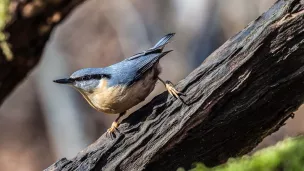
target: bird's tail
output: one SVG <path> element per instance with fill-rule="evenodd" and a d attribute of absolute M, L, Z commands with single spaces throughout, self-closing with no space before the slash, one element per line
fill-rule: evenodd
<path fill-rule="evenodd" d="M 150 49 L 163 49 L 164 46 L 169 43 L 169 40 L 176 34 L 174 33 L 170 33 L 166 35 L 154 45 L 155 46 Z"/>

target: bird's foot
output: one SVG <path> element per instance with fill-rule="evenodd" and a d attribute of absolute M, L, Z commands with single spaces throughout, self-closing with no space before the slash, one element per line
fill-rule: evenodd
<path fill-rule="evenodd" d="M 186 104 L 181 98 L 180 96 L 186 96 L 185 94 L 181 92 L 176 90 L 171 82 L 167 80 L 166 82 L 165 80 L 165 85 L 167 90 L 169 93 L 171 95 L 178 99 L 183 103 Z"/>
<path fill-rule="evenodd" d="M 112 138 L 110 139 L 115 138 L 115 132 L 116 130 L 119 134 L 118 126 L 119 124 L 115 121 L 114 121 L 109 129 L 107 129 L 107 131 L 106 136 Z"/>

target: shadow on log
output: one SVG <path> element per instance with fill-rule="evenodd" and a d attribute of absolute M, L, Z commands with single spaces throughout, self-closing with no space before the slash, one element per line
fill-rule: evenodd
<path fill-rule="evenodd" d="M 0 106 L 7 96 L 26 76 L 31 69 L 36 66 L 40 58 L 45 45 L 50 36 L 50 34 L 54 27 L 58 24 L 70 13 L 72 9 L 80 4 L 85 0 L 51 0 L 47 1 L 17 0 L 1 0 L 0 4 L 2 8 L 0 10 L 7 10 L 7 15 L 0 19 L 1 21 L 7 21 L 2 31 L 0 26 L 0 37 L 6 35 L 4 40 L 0 40 Z"/>
<path fill-rule="evenodd" d="M 188 95 L 185 99 L 189 106 L 184 105 L 179 101 L 170 96 L 165 92 L 156 97 L 149 103 L 125 119 L 119 127 L 121 133 L 112 141 L 103 134 L 97 141 L 82 151 L 74 158 L 70 160 L 63 158 L 45 170 L 119 170 L 138 171 L 143 170 L 156 171 L 168 171 L 175 170 L 179 167 L 189 168 L 193 162 L 200 161 L 211 167 L 225 161 L 230 157 L 240 156 L 249 152 L 264 138 L 280 128 L 284 123 L 302 103 L 304 98 L 304 6 L 300 0 L 279 0 L 265 13 L 228 41 L 206 59 L 204 63 L 183 80 L 178 83 L 177 88 Z"/>

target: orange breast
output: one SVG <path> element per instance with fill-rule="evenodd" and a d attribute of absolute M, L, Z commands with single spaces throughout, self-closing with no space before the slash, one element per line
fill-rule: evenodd
<path fill-rule="evenodd" d="M 154 69 L 143 76 L 144 79 L 138 81 L 131 86 L 127 87 L 123 85 L 119 85 L 110 87 L 107 86 L 107 79 L 102 79 L 97 89 L 92 93 L 88 93 L 84 94 L 85 97 L 90 104 L 96 109 L 102 112 L 109 114 L 116 114 L 124 112 L 144 100 L 153 90 L 156 84 L 157 78 L 155 74 L 160 74 L 157 68 Z"/>

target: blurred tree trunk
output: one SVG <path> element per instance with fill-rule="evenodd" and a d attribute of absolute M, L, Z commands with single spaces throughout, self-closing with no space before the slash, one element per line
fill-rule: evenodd
<path fill-rule="evenodd" d="M 0 87 L 0 106 L 7 96 L 16 86 L 21 81 L 25 78 L 28 73 L 38 62 L 46 43 L 50 36 L 50 34 L 54 27 L 64 19 L 71 11 L 74 8 L 86 0 L 51 0 L 47 1 L 39 0 L 35 1 L 27 0 L 19 1 L 21 0 L 2 0 L 0 3 L 1 12 L 0 10 Z"/>
<path fill-rule="evenodd" d="M 217 165 L 231 157 L 238 156 L 248 153 L 265 137 L 278 130 L 293 113 L 304 101 L 304 18 L 304 5 L 302 0 L 279 0 L 265 13 L 249 24 L 246 28 L 230 39 L 206 59 L 204 63 L 178 84 L 176 88 L 188 95 L 184 99 L 188 105 L 184 105 L 179 101 L 170 96 L 166 92 L 156 97 L 148 104 L 126 118 L 118 128 L 120 133 L 112 140 L 103 135 L 97 141 L 81 152 L 74 158 L 70 160 L 63 158 L 51 166 L 47 170 L 155 170 L 162 171 L 175 170 L 180 166 L 189 168 L 193 162 L 201 161 L 209 166 Z"/>

